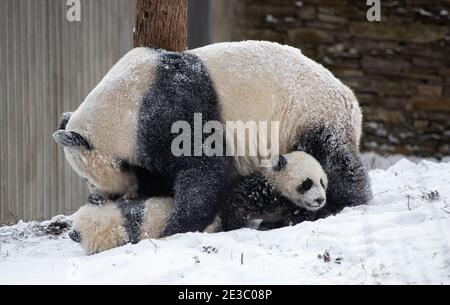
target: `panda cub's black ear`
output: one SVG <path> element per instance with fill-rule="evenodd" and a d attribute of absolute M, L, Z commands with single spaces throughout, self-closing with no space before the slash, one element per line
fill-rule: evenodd
<path fill-rule="evenodd" d="M 278 155 L 280 156 L 276 156 L 273 160 L 273 170 L 275 171 L 279 171 L 283 170 L 286 166 L 287 165 L 287 161 L 285 157 L 282 155 Z"/>
<path fill-rule="evenodd" d="M 61 130 L 65 130 L 66 128 L 66 126 L 70 118 L 73 113 L 74 112 L 64 112 L 61 116 L 58 128 L 56 129 Z"/>
<path fill-rule="evenodd" d="M 56 142 L 64 147 L 73 148 L 83 148 L 89 150 L 92 148 L 90 144 L 88 142 L 83 136 L 76 132 L 71 131 L 59 130 L 54 133 L 53 132 L 53 137 Z"/>

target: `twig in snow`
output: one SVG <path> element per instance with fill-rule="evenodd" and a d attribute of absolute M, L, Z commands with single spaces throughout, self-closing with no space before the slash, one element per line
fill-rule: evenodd
<path fill-rule="evenodd" d="M 412 210 L 410 206 L 410 200 L 411 196 L 409 194 L 405 197 L 407 197 L 407 206 L 409 211 L 411 211 Z"/>
<path fill-rule="evenodd" d="M 195 256 L 193 257 L 194 261 L 195 264 L 199 264 L 200 262 L 200 261 L 198 256 Z"/>
<path fill-rule="evenodd" d="M 244 263 L 244 256 L 242 252 L 241 254 L 241 265 L 245 264 Z"/>
<path fill-rule="evenodd" d="M 144 238 L 149 240 L 153 245 L 154 246 L 155 254 L 157 254 L 157 250 L 158 246 L 157 245 L 152 239 L 152 237 L 151 239 L 146 231 L 144 234 Z"/>
<path fill-rule="evenodd" d="M 318 258 L 323 260 L 324 262 L 329 263 L 331 261 L 331 257 L 328 251 L 329 250 L 325 250 L 323 256 L 322 254 L 318 254 Z"/>
<path fill-rule="evenodd" d="M 157 249 L 158 247 L 156 243 L 154 242 L 153 241 L 150 237 L 149 240 L 154 246 L 155 256 L 157 253 Z"/>
<path fill-rule="evenodd" d="M 446 209 L 450 206 L 448 204 L 444 199 L 445 206 L 441 208 L 441 210 L 448 214 L 450 214 L 450 211 Z"/>

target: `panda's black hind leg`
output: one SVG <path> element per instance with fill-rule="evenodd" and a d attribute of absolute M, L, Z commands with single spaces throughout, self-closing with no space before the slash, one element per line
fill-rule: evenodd
<path fill-rule="evenodd" d="M 294 149 L 304 151 L 315 157 L 322 166 L 328 177 L 327 200 L 326 206 L 316 213 L 318 217 L 324 217 L 331 214 L 335 214 L 340 211 L 345 207 L 366 204 L 372 197 L 370 182 L 367 171 L 361 160 L 359 153 L 350 143 L 350 141 L 344 141 L 337 136 L 334 132 L 322 125 L 320 125 L 305 131 L 300 135 L 294 145 Z"/>

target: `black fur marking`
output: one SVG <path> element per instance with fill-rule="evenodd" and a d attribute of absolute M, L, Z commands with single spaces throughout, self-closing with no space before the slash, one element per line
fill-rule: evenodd
<path fill-rule="evenodd" d="M 125 220 L 124 224 L 128 237 L 128 242 L 134 244 L 138 243 L 141 239 L 141 229 L 143 221 L 144 212 L 145 204 L 144 206 L 145 200 L 137 200 L 121 199 L 118 204 L 118 206 L 121 211 L 121 213 Z"/>
<path fill-rule="evenodd" d="M 136 176 L 138 184 L 138 191 L 139 197 L 146 198 L 160 196 L 169 196 L 173 197 L 173 190 L 167 182 L 167 180 L 163 179 L 155 174 L 150 172 L 144 168 L 135 166 L 130 167 Z"/>
<path fill-rule="evenodd" d="M 132 164 L 125 159 L 121 158 L 115 158 L 119 168 L 122 172 L 133 172 L 136 178 L 138 185 L 137 194 L 142 198 L 148 198 L 158 196 L 173 196 L 173 191 L 166 182 L 165 180 L 160 177 L 156 176 L 149 171 L 142 167 L 137 166 Z"/>
<path fill-rule="evenodd" d="M 54 134 L 53 132 L 53 137 L 57 143 L 63 146 L 63 147 L 74 148 L 83 148 L 89 150 L 93 148 L 91 146 L 85 138 L 78 133 L 73 131 L 58 130 Z"/>
<path fill-rule="evenodd" d="M 372 198 L 370 183 L 366 169 L 361 161 L 359 153 L 349 142 L 335 136 L 333 131 L 321 124 L 309 129 L 304 130 L 298 137 L 294 145 L 294 150 L 302 150 L 312 155 L 320 163 L 328 177 L 328 184 L 326 196 L 327 203 L 325 207 L 316 212 L 319 217 L 324 217 L 341 211 L 344 207 L 365 204 Z"/>
<path fill-rule="evenodd" d="M 78 243 L 81 242 L 81 237 L 77 230 L 73 230 L 71 231 L 70 231 L 68 235 L 69 235 L 69 238 L 73 241 Z"/>
<path fill-rule="evenodd" d="M 70 118 L 73 113 L 74 112 L 64 112 L 61 116 L 59 125 L 57 129 L 60 130 L 65 130 L 66 128 L 66 126 Z"/>
<path fill-rule="evenodd" d="M 232 190 L 227 201 L 220 212 L 220 216 L 223 230 L 228 231 L 244 227 L 249 220 L 271 214 L 276 211 L 280 211 L 282 217 L 280 222 L 270 224 L 276 227 L 299 223 L 305 220 L 310 220 L 310 212 L 297 206 L 273 188 L 261 173 L 240 178 L 236 185 Z"/>
<path fill-rule="evenodd" d="M 103 205 L 105 204 L 107 200 L 102 196 L 98 194 L 93 193 L 89 195 L 87 199 L 88 204 L 95 205 Z"/>
<path fill-rule="evenodd" d="M 276 159 L 276 163 L 274 167 L 272 168 L 276 171 L 280 171 L 283 170 L 286 166 L 287 165 L 287 161 L 285 157 L 283 155 L 279 155 Z"/>
<path fill-rule="evenodd" d="M 311 179 L 307 178 L 298 188 L 298 192 L 302 194 L 304 194 L 308 191 L 310 190 L 313 185 L 313 183 Z"/>
<path fill-rule="evenodd" d="M 161 52 L 154 82 L 144 97 L 141 105 L 138 124 L 137 152 L 139 164 L 142 168 L 139 175 L 139 193 L 163 193 L 168 191 L 173 192 L 174 200 L 174 207 L 166 227 L 163 232 L 163 236 L 190 231 L 201 231 L 212 221 L 217 209 L 225 199 L 228 190 L 229 158 L 221 156 L 205 156 L 193 157 L 187 156 L 175 157 L 171 152 L 171 143 L 177 135 L 170 132 L 173 123 L 180 120 L 187 121 L 191 127 L 192 140 L 194 136 L 194 113 L 202 113 L 203 123 L 213 120 L 220 121 L 220 112 L 218 99 L 212 82 L 200 59 L 193 55 L 184 53 Z M 203 140 L 210 135 L 203 133 Z"/>

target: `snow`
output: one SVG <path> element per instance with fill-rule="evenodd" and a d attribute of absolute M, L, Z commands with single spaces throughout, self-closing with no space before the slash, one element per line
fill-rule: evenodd
<path fill-rule="evenodd" d="M 407 160 L 417 164 L 424 160 L 424 159 L 420 157 L 414 156 L 406 156 L 399 154 L 393 154 L 382 156 L 376 153 L 372 152 L 366 152 L 362 154 L 362 160 L 365 166 L 370 169 L 386 169 L 390 167 L 399 161 L 406 158 Z M 437 158 L 429 157 L 425 159 L 426 160 L 434 162 L 440 162 Z M 440 161 L 446 162 L 450 162 L 450 156 L 446 156 Z"/>
<path fill-rule="evenodd" d="M 202 233 L 179 234 L 162 240 L 145 240 L 135 245 L 128 245 L 87 257 L 79 246 L 67 238 L 67 230 L 60 235 L 48 234 L 49 221 L 38 224 L 21 222 L 13 226 L 0 228 L 0 283 L 123 283 L 176 284 L 237 284 L 241 283 L 292 284 L 450 284 L 450 208 L 447 204 L 450 200 L 450 163 L 422 161 L 418 165 L 403 158 L 387 170 L 374 169 L 370 173 L 375 198 L 369 205 L 344 209 L 340 214 L 313 222 L 305 222 L 295 226 L 268 231 L 259 231 L 247 229 L 212 234 Z M 70 221 L 70 217 L 59 216 L 53 220 Z"/>

